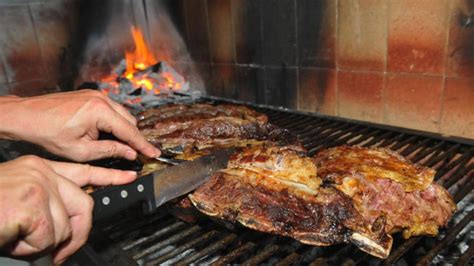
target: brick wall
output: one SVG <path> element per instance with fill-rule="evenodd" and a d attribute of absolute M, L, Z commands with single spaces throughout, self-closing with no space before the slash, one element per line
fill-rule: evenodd
<path fill-rule="evenodd" d="M 279 105 L 302 110 L 453 135 L 474 138 L 474 0 L 425 0 L 419 1 L 399 0 L 181 0 L 179 6 L 185 21 L 181 28 L 192 55 L 199 65 L 204 80 L 208 80 L 209 94 L 240 99 L 265 104 Z"/>

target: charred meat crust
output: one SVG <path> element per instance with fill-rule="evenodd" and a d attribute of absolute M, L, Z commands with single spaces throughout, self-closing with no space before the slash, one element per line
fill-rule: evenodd
<path fill-rule="evenodd" d="M 405 238 L 418 235 L 437 235 L 439 227 L 445 226 L 457 207 L 449 194 L 443 187 L 432 183 L 434 171 L 425 167 L 414 165 L 405 158 L 392 151 L 384 149 L 371 149 L 360 147 L 341 146 L 322 151 L 315 156 L 314 160 L 318 168 L 318 176 L 323 179 L 325 184 L 330 184 L 351 198 L 359 212 L 368 223 L 372 223 L 382 216 L 386 218 L 385 232 L 390 233 L 402 231 Z"/>
<path fill-rule="evenodd" d="M 303 164 L 312 164 L 310 158 L 299 155 L 297 151 L 292 150 L 287 147 L 278 147 L 273 146 L 247 149 L 231 158 L 227 168 L 213 175 L 211 179 L 193 193 L 189 197 L 198 210 L 208 215 L 217 217 L 230 221 L 237 221 L 248 227 L 256 230 L 288 236 L 308 244 L 325 246 L 345 242 L 351 242 L 373 255 L 384 258 L 388 255 L 392 242 L 392 238 L 384 232 L 384 221 L 380 220 L 372 225 L 365 222 L 353 205 L 351 199 L 341 192 L 331 186 L 323 187 L 316 176 L 316 168 L 308 167 L 304 169 Z M 285 156 L 293 163 L 284 162 Z M 300 160 L 302 163 L 294 162 Z"/>
<path fill-rule="evenodd" d="M 170 154 L 177 150 L 189 150 L 191 146 L 198 150 L 219 147 L 260 145 L 259 141 L 268 141 L 283 145 L 301 146 L 295 135 L 286 130 L 267 123 L 268 120 L 266 116 L 244 106 L 232 105 L 223 105 L 195 104 L 193 105 L 171 105 L 158 108 L 159 109 L 148 110 L 141 114 L 142 120 L 138 122 L 142 133 L 149 142 L 162 149 L 165 153 Z"/>
<path fill-rule="evenodd" d="M 160 108 L 150 109 L 146 110 L 138 115 L 140 119 L 137 126 L 142 129 L 147 128 L 151 128 L 158 123 L 170 123 L 183 122 L 195 119 L 206 119 L 218 117 L 234 117 L 262 124 L 267 123 L 269 119 L 264 115 L 259 113 L 245 106 L 239 105 L 223 104 L 219 105 L 203 104 L 194 104 L 190 105 L 184 104 L 172 104 L 165 106 L 161 106 Z"/>
<path fill-rule="evenodd" d="M 344 205 L 351 205 L 348 201 L 341 198 L 341 202 L 335 201 L 324 206 L 303 200 L 285 190 L 277 193 L 271 190 L 261 186 L 254 187 L 247 183 L 241 182 L 234 176 L 224 173 L 217 173 L 212 179 L 190 196 L 191 200 L 200 211 L 213 216 L 218 216 L 229 221 L 240 221 L 245 225 L 256 230 L 290 236 L 306 243 L 320 245 L 329 245 L 344 242 L 347 230 L 339 221 L 351 218 L 352 214 Z"/>

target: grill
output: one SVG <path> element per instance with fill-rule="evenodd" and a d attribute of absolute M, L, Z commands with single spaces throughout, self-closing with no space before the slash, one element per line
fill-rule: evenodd
<path fill-rule="evenodd" d="M 391 254 L 387 260 L 381 260 L 373 257 L 348 244 L 328 247 L 318 247 L 302 244 L 289 238 L 256 232 L 237 225 L 231 225 L 205 218 L 192 223 L 185 222 L 175 217 L 164 207 L 151 216 L 143 216 L 139 211 L 132 209 L 95 226 L 88 244 L 70 260 L 68 264 L 123 265 L 143 264 L 147 265 L 170 264 L 185 265 L 193 263 L 219 265 L 232 264 L 255 265 L 259 264 L 284 265 L 310 264 L 315 265 L 378 265 L 447 264 L 462 265 L 474 263 L 474 191 L 474 146 L 472 141 L 463 139 L 445 138 L 440 136 L 330 117 L 308 114 L 262 106 L 254 106 L 257 111 L 267 114 L 271 123 L 290 130 L 298 136 L 311 155 L 322 149 L 343 144 L 391 148 L 415 162 L 433 168 L 438 172 L 434 180 L 449 190 L 457 204 L 458 210 L 446 229 L 442 229 L 437 237 L 415 237 L 405 241 L 399 234 L 394 235 L 394 243 Z"/>

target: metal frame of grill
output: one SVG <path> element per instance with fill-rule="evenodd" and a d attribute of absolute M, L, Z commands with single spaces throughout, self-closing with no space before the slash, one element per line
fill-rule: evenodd
<path fill-rule="evenodd" d="M 106 264 L 117 265 L 143 264 L 147 265 L 172 264 L 185 265 L 193 263 L 218 265 L 231 264 L 255 265 L 260 264 L 289 265 L 307 264 L 318 265 L 393 265 L 443 263 L 462 265 L 474 263 L 474 206 L 474 141 L 466 139 L 444 137 L 434 134 L 342 119 L 298 112 L 265 106 L 253 106 L 257 111 L 267 114 L 271 123 L 290 130 L 297 135 L 311 155 L 323 149 L 343 144 L 391 148 L 414 162 L 433 168 L 437 171 L 435 180 L 449 190 L 459 208 L 447 228 L 441 230 L 437 237 L 415 237 L 404 241 L 399 234 L 394 235 L 394 244 L 390 255 L 385 261 L 375 258 L 348 244 L 328 247 L 318 247 L 302 244 L 289 238 L 261 233 L 237 226 L 230 228 L 209 219 L 203 219 L 196 223 L 187 223 L 178 219 L 161 208 L 154 216 L 145 217 L 140 215 L 121 214 L 103 225 L 97 226 L 91 236 L 89 244 L 74 256 L 70 263 L 86 260 L 88 264 L 102 265 Z M 212 97 L 213 101 L 230 101 Z"/>

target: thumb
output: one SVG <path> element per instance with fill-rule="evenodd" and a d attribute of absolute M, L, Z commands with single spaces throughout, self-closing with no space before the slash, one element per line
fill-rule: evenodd
<path fill-rule="evenodd" d="M 89 143 L 88 148 L 93 152 L 95 159 L 107 158 L 114 157 L 121 157 L 129 160 L 133 160 L 137 158 L 137 152 L 129 146 L 125 144 L 116 141 L 108 140 L 100 140 L 98 141 L 93 141 Z"/>

